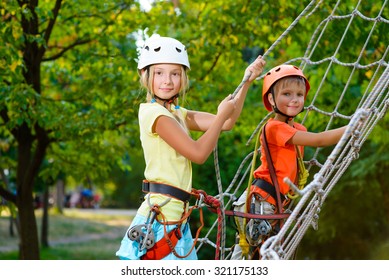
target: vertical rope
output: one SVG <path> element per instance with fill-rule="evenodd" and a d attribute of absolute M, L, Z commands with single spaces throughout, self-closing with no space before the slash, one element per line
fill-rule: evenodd
<path fill-rule="evenodd" d="M 225 253 L 225 245 L 226 231 L 225 216 L 224 197 L 223 188 L 221 178 L 219 165 L 218 160 L 218 153 L 217 144 L 213 152 L 214 156 L 215 170 L 217 182 L 219 196 L 220 206 L 218 210 L 218 226 L 217 235 L 221 234 L 220 242 L 219 246 L 220 246 L 220 255 L 217 259 L 224 259 Z M 216 250 L 216 252 L 219 252 L 219 250 Z"/>

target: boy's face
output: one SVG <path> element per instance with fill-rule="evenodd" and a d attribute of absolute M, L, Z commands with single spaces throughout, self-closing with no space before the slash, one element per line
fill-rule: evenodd
<path fill-rule="evenodd" d="M 297 80 L 293 79 L 286 79 L 284 80 L 280 80 L 274 87 L 274 98 L 273 94 L 269 94 L 268 97 L 270 103 L 273 107 L 276 106 L 280 111 L 289 116 L 295 116 L 301 112 L 304 106 L 305 97 L 305 93 L 306 89 L 304 84 Z"/>

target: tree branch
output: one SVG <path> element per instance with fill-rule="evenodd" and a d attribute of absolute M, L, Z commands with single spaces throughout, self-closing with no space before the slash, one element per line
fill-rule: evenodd
<path fill-rule="evenodd" d="M 214 60 L 212 65 L 205 74 L 204 76 L 199 79 L 201 81 L 205 79 L 205 77 L 207 77 L 212 71 L 216 66 L 217 63 L 222 53 L 218 53 L 216 56 L 216 58 Z"/>
<path fill-rule="evenodd" d="M 68 46 L 64 48 L 58 53 L 50 57 L 44 58 L 43 57 L 42 61 L 49 61 L 57 59 L 62 56 L 65 52 L 73 48 L 78 45 L 86 44 L 94 40 L 92 39 L 84 39 L 82 40 L 78 40 Z"/>
<path fill-rule="evenodd" d="M 54 7 L 52 11 L 54 16 L 50 19 L 47 27 L 45 31 L 44 38 L 45 41 L 47 45 L 54 26 L 56 20 L 59 13 L 59 11 L 61 7 L 62 0 L 57 0 Z"/>
<path fill-rule="evenodd" d="M 58 53 L 50 57 L 44 58 L 43 57 L 42 61 L 51 61 L 57 59 L 63 55 L 64 53 L 73 48 L 79 45 L 87 44 L 88 43 L 96 39 L 92 38 L 88 38 L 86 39 L 80 39 L 75 41 L 75 42 L 64 48 Z M 126 5 L 120 4 L 116 6 L 115 6 L 111 9 L 107 10 L 106 13 L 109 12 L 113 11 L 119 7 L 121 7 L 119 11 L 116 15 L 115 19 L 129 7 Z M 105 21 L 105 26 L 102 30 L 101 33 L 103 33 L 107 30 L 110 25 L 115 23 L 116 20 L 110 20 L 106 22 Z M 92 17 L 97 17 L 103 19 L 101 20 L 105 20 L 105 18 L 97 14 L 88 14 L 84 16 L 89 18 Z M 83 17 L 83 15 L 78 15 L 77 18 Z M 76 17 L 71 17 L 67 19 L 64 20 L 66 21 L 70 19 Z M 55 19 L 52 24 L 54 25 Z M 56 0 L 58 1 L 56 2 L 60 1 L 62 0 Z M 45 37 L 46 39 L 46 35 L 45 33 Z M 96 35 L 97 39 L 98 35 Z M 48 42 L 47 40 L 46 43 Z"/>

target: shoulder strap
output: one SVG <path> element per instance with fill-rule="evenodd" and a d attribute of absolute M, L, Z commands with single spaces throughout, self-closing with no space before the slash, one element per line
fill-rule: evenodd
<path fill-rule="evenodd" d="M 276 174 L 271 156 L 268 146 L 267 140 L 266 137 L 266 124 L 262 131 L 263 142 L 264 144 L 265 155 L 267 159 L 268 165 L 269 168 L 272 181 L 273 184 L 276 190 L 277 200 L 277 204 L 279 213 L 282 213 L 282 209 L 281 196 L 280 190 L 277 179 Z"/>

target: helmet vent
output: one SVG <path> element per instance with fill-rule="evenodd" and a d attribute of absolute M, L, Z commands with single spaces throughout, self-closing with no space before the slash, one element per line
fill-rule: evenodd
<path fill-rule="evenodd" d="M 182 50 L 176 47 L 177 52 L 180 53 L 182 52 Z"/>
<path fill-rule="evenodd" d="M 279 68 L 278 68 L 274 71 L 277 72 L 281 70 L 280 66 Z"/>
<path fill-rule="evenodd" d="M 161 49 L 161 47 L 156 48 L 154 50 L 155 52 L 159 52 Z"/>

